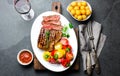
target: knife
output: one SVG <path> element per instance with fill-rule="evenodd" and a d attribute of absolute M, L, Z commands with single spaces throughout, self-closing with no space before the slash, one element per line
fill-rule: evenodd
<path fill-rule="evenodd" d="M 90 52 L 87 53 L 86 62 L 86 71 L 88 75 L 89 76 L 91 75 L 92 71 L 92 67 L 90 55 Z"/>

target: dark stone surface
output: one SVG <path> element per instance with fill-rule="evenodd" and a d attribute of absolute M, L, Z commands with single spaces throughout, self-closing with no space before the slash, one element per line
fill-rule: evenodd
<path fill-rule="evenodd" d="M 16 57 L 19 50 L 27 48 L 28 49 L 32 51 L 33 51 L 31 46 L 30 37 L 30 33 L 32 25 L 32 24 L 37 16 L 41 13 L 46 11 L 51 10 L 51 3 L 54 1 L 60 1 L 62 4 L 62 13 L 68 20 L 74 24 L 74 27 L 78 27 L 76 26 L 80 24 L 80 22 L 76 21 L 67 13 L 66 8 L 69 3 L 74 0 L 31 0 L 32 8 L 33 8 L 35 12 L 35 16 L 33 20 L 29 21 L 24 21 L 15 10 L 12 4 L 11 0 L 0 0 L 0 76 L 44 76 L 60 76 L 64 75 L 69 76 L 86 76 L 88 75 L 84 74 L 82 64 L 82 60 L 80 64 L 81 65 L 81 69 L 80 70 L 76 72 L 72 71 L 73 72 L 68 72 L 68 71 L 60 73 L 56 73 L 48 71 L 35 71 L 33 68 L 33 64 L 32 64 L 29 66 L 25 67 L 18 64 Z M 100 60 L 102 72 L 101 73 L 99 76 L 116 76 L 120 76 L 120 0 L 87 0 L 91 5 L 93 9 L 93 14 L 91 19 L 95 20 L 101 23 L 103 28 L 102 32 L 107 36 L 107 39 L 104 47 L 100 55 Z M 98 76 L 95 72 L 93 72 L 93 76 Z"/>

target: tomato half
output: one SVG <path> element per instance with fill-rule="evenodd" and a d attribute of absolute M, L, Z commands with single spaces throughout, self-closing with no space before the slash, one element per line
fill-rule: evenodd
<path fill-rule="evenodd" d="M 66 38 L 62 38 L 60 41 L 61 44 L 62 42 L 62 45 L 68 45 L 69 43 L 69 42 Z"/>
<path fill-rule="evenodd" d="M 52 50 L 51 55 L 51 56 L 55 56 L 54 55 L 56 51 L 57 50 Z"/>
<path fill-rule="evenodd" d="M 63 59 L 61 63 L 64 67 L 66 67 L 70 66 L 70 61 L 66 59 Z"/>
<path fill-rule="evenodd" d="M 70 61 L 73 59 L 73 53 L 71 52 L 67 52 L 66 55 L 66 59 Z"/>

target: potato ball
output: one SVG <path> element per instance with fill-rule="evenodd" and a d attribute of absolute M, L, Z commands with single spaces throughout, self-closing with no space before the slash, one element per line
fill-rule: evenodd
<path fill-rule="evenodd" d="M 82 10 L 86 8 L 83 6 L 80 7 L 81 11 Z"/>
<path fill-rule="evenodd" d="M 76 15 L 80 15 L 81 13 L 81 11 L 80 10 L 76 10 Z"/>
<path fill-rule="evenodd" d="M 69 6 L 68 9 L 70 11 L 74 8 L 71 6 Z"/>
<path fill-rule="evenodd" d="M 86 15 L 90 15 L 91 13 L 91 11 L 90 10 L 86 10 Z"/>
<path fill-rule="evenodd" d="M 86 15 L 82 15 L 82 19 L 84 20 L 88 17 Z"/>
<path fill-rule="evenodd" d="M 74 15 L 74 16 L 77 20 L 78 15 Z"/>
<path fill-rule="evenodd" d="M 82 20 L 82 16 L 80 14 L 77 18 L 78 20 Z"/>
<path fill-rule="evenodd" d="M 75 10 L 73 8 L 71 11 L 72 16 L 73 15 L 75 14 Z"/>
<path fill-rule="evenodd" d="M 72 2 L 71 4 L 72 6 L 76 6 L 77 4 L 77 2 Z"/>
<path fill-rule="evenodd" d="M 84 8 L 87 10 L 91 9 L 87 6 Z"/>
<path fill-rule="evenodd" d="M 75 10 L 79 10 L 79 6 L 75 6 L 74 8 Z"/>
<path fill-rule="evenodd" d="M 86 11 L 85 10 L 81 10 L 81 14 L 85 15 L 86 13 Z"/>
<path fill-rule="evenodd" d="M 84 0 L 82 3 L 81 1 L 81 5 L 86 6 L 87 6 L 87 4 Z"/>

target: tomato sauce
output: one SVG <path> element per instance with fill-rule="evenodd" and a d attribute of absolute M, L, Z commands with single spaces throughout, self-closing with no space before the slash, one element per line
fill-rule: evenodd
<path fill-rule="evenodd" d="M 32 58 L 31 52 L 30 54 L 28 51 L 23 51 L 22 53 L 21 51 L 19 58 L 21 62 L 26 63 L 30 62 Z"/>

